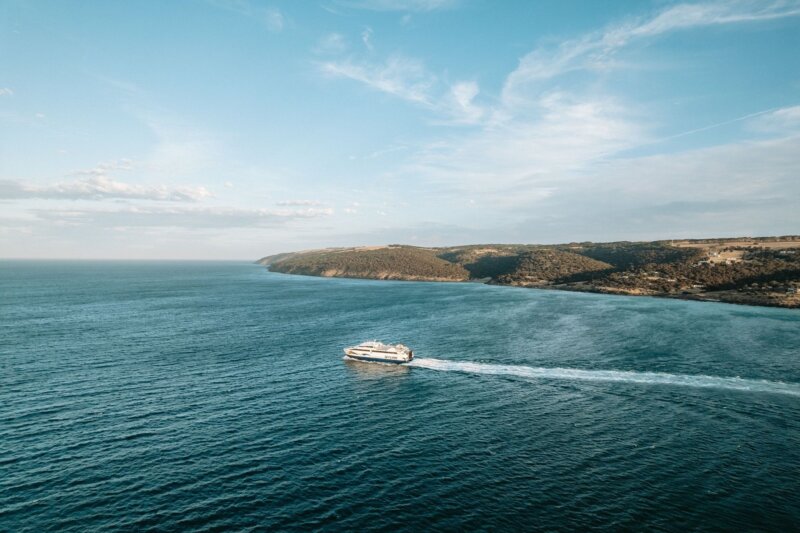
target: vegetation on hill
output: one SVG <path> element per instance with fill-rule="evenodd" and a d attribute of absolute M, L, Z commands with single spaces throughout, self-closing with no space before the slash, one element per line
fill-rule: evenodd
<path fill-rule="evenodd" d="M 540 247 L 527 245 L 475 245 L 442 249 L 437 256 L 443 259 L 461 265 L 468 271 L 472 279 L 497 278 L 512 271 L 517 265 L 521 254 Z"/>
<path fill-rule="evenodd" d="M 560 245 L 503 245 L 493 244 L 438 248 L 426 248 L 398 245 L 375 247 L 328 249 L 272 255 L 258 261 L 274 271 L 315 276 L 444 281 L 479 280 L 497 284 L 541 287 L 545 286 L 558 289 L 710 299 L 752 304 L 800 307 L 800 236 L 780 237 L 643 242 L 575 243 Z"/>
<path fill-rule="evenodd" d="M 405 246 L 392 246 L 375 249 L 324 250 L 281 257 L 272 256 L 268 258 L 271 270 L 284 273 L 331 277 L 343 277 L 377 279 L 396 279 L 450 281 L 464 281 L 469 279 L 469 272 L 459 265 L 447 261 L 438 257 L 428 249 Z"/>
<path fill-rule="evenodd" d="M 512 270 L 497 277 L 497 282 L 501 284 L 539 284 L 552 282 L 559 283 L 566 283 L 590 279 L 597 273 L 614 271 L 614 267 L 610 264 L 575 253 L 545 248 L 537 250 L 524 252 L 516 258 L 516 263 Z"/>
<path fill-rule="evenodd" d="M 617 269 L 626 269 L 637 268 L 647 264 L 657 264 L 679 262 L 684 262 L 703 254 L 695 248 L 679 248 L 659 243 L 643 243 L 619 242 L 617 243 L 589 244 L 570 247 L 569 250 L 612 265 Z"/>

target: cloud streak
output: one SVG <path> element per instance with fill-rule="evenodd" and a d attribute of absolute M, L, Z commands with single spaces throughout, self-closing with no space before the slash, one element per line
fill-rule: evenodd
<path fill-rule="evenodd" d="M 508 203 L 523 205 L 536 205 L 574 186 L 596 166 L 617 157 L 624 151 L 739 122 L 751 122 L 755 127 L 781 135 L 793 130 L 798 122 L 796 108 L 762 111 L 666 137 L 655 137 L 654 127 L 636 107 L 621 99 L 600 93 L 588 80 L 584 85 L 571 83 L 569 92 L 559 87 L 557 77 L 576 70 L 603 70 L 615 65 L 613 56 L 623 48 L 639 41 L 675 32 L 712 26 L 751 23 L 800 15 L 800 1 L 760 2 L 741 0 L 737 1 L 672 5 L 650 16 L 633 19 L 566 41 L 555 47 L 539 47 L 526 54 L 504 81 L 499 97 L 491 108 L 477 101 L 481 92 L 477 81 L 460 81 L 446 86 L 419 61 L 413 62 L 414 69 L 387 69 L 368 63 L 328 63 L 326 68 L 330 74 L 351 79 L 425 107 L 446 119 L 445 124 L 478 126 L 429 144 L 415 153 L 410 164 L 392 175 L 417 178 L 434 185 L 443 185 L 455 191 L 489 194 Z"/>
<path fill-rule="evenodd" d="M 132 207 L 127 209 L 115 210 L 40 210 L 34 212 L 40 219 L 64 225 L 86 225 L 94 227 L 162 227 L 201 228 L 229 228 L 278 227 L 294 221 L 315 219 L 332 215 L 334 210 L 327 208 L 286 209 L 252 209 L 217 207 L 191 208 L 182 207 L 168 208 L 157 208 Z"/>
<path fill-rule="evenodd" d="M 432 103 L 431 91 L 437 79 L 428 72 L 421 61 L 396 55 L 388 58 L 385 62 L 377 64 L 363 63 L 359 64 L 349 60 L 324 62 L 320 66 L 321 71 L 328 76 L 346 78 L 360 82 L 374 89 L 408 101 L 430 107 Z"/>
<path fill-rule="evenodd" d="M 436 113 L 440 117 L 438 122 L 459 125 L 477 124 L 484 116 L 486 111 L 476 103 L 475 99 L 481 91 L 476 81 L 460 81 L 447 86 L 434 74 L 427 69 L 422 61 L 394 54 L 382 62 L 366 61 L 359 62 L 352 59 L 325 62 L 318 65 L 321 72 L 327 76 L 337 78 L 344 78 L 359 82 L 372 89 L 404 100 Z M 365 44 L 370 42 L 365 38 Z"/>
<path fill-rule="evenodd" d="M 394 11 L 417 12 L 430 12 L 438 10 L 453 8 L 458 5 L 459 0 L 348 0 L 338 2 L 342 5 L 353 8 L 365 9 L 375 11 Z"/>
<path fill-rule="evenodd" d="M 323 203 L 315 200 L 286 200 L 282 201 L 276 202 L 276 205 L 285 207 L 296 206 L 316 207 L 324 205 Z"/>
<path fill-rule="evenodd" d="M 770 133 L 773 132 L 783 132 L 788 131 L 796 133 L 800 131 L 800 105 L 795 105 L 774 110 L 770 110 L 752 115 L 758 117 L 751 121 L 752 127 L 756 130 Z"/>
<path fill-rule="evenodd" d="M 129 171 L 134 168 L 134 164 L 132 160 L 123 158 L 112 162 L 101 163 L 90 169 L 79 170 L 73 173 L 74 175 L 83 176 L 106 176 L 110 173 L 118 171 Z"/>
<path fill-rule="evenodd" d="M 788 1 L 760 2 L 745 0 L 727 0 L 719 2 L 692 4 L 679 4 L 665 9 L 654 16 L 643 20 L 636 20 L 612 26 L 601 32 L 587 34 L 579 38 L 565 41 L 555 48 L 540 47 L 525 55 L 520 61 L 517 69 L 508 76 L 502 94 L 503 101 L 510 105 L 523 96 L 531 86 L 576 70 L 605 69 L 613 65 L 612 58 L 616 52 L 637 40 L 659 36 L 671 32 L 711 26 L 762 21 L 796 16 L 800 15 L 800 3 L 795 0 Z"/>
<path fill-rule="evenodd" d="M 167 201 L 182 202 L 195 202 L 211 196 L 210 192 L 204 187 L 170 187 L 163 185 L 152 186 L 134 185 L 118 181 L 104 175 L 100 174 L 47 186 L 31 185 L 12 180 L 0 180 L 0 199 L 12 200 L 31 199 L 94 200 L 122 199 L 135 200 Z"/>

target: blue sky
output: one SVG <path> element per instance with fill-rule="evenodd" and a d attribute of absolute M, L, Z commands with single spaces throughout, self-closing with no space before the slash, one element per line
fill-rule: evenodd
<path fill-rule="evenodd" d="M 287 1 L 225 0 L 153 2 L 57 2 L 2 0 L 0 4 L 0 257 L 252 259 L 275 252 L 317 247 L 395 243 L 438 245 L 495 242 L 545 243 L 800 233 L 800 1 L 642 2 L 435 0 L 355 0 Z"/>

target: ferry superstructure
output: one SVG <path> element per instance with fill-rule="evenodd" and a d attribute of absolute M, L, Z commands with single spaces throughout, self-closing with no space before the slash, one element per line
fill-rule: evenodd
<path fill-rule="evenodd" d="M 345 348 L 344 353 L 350 358 L 357 360 L 375 362 L 400 364 L 410 362 L 413 358 L 413 353 L 411 349 L 402 344 L 390 345 L 377 341 L 368 341 L 352 347 Z"/>

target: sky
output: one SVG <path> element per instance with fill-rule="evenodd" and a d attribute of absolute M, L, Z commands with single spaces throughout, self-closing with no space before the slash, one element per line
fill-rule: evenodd
<path fill-rule="evenodd" d="M 799 234 L 800 221 L 800 0 L 653 1 L 329 0 L 173 0 L 166 2 L 0 0 L 0 258 L 143 259 L 255 259 L 273 253 L 321 247 L 390 244 L 437 246 L 477 243 L 546 243 Z"/>

